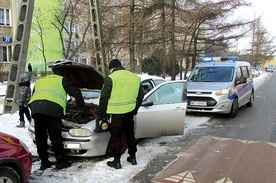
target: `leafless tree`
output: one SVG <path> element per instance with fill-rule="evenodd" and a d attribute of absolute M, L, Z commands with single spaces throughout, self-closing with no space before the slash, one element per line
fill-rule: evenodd
<path fill-rule="evenodd" d="M 39 45 L 36 46 L 34 50 L 41 52 L 44 64 L 44 70 L 46 73 L 47 69 L 47 62 L 46 53 L 47 51 L 45 47 L 44 34 L 46 28 L 47 30 L 47 26 L 42 26 L 44 17 L 40 15 L 39 10 L 35 13 L 35 14 L 33 18 L 34 20 L 33 25 L 33 29 L 34 31 L 37 35 L 39 39 L 40 40 Z M 31 50 L 30 53 L 31 56 L 33 50 Z"/>
<path fill-rule="evenodd" d="M 62 50 L 64 58 L 71 59 L 78 58 L 79 54 L 84 50 L 86 50 L 86 47 L 90 46 L 91 41 L 88 41 L 92 38 L 87 35 L 91 34 L 91 22 L 89 8 L 89 1 L 85 0 L 63 0 L 64 9 L 54 9 L 53 11 L 55 19 L 51 24 L 58 30 L 61 43 L 62 43 Z"/>
<path fill-rule="evenodd" d="M 207 1 L 203 2 L 199 1 L 186 1 L 186 4 L 183 4 L 184 8 L 181 12 L 180 21 L 186 22 L 183 28 L 183 57 L 186 60 L 185 73 L 190 69 L 194 67 L 196 63 L 196 59 L 203 56 L 209 48 L 215 45 L 218 41 L 229 40 L 237 38 L 242 36 L 250 30 L 249 24 L 250 26 L 251 21 L 247 21 L 240 19 L 234 19 L 230 20 L 228 17 L 232 15 L 235 10 L 241 7 L 248 6 L 251 4 L 238 0 L 223 0 L 221 1 Z M 240 32 L 234 31 L 238 29 L 242 30 Z"/>
<path fill-rule="evenodd" d="M 261 19 L 261 17 L 258 17 L 257 19 L 253 21 L 252 26 L 252 36 L 251 45 L 250 55 L 249 60 L 253 66 L 258 66 L 264 63 L 266 60 L 273 59 L 274 55 L 276 51 L 276 46 L 274 42 L 275 41 L 275 37 L 270 37 L 267 31 L 262 24 Z"/>

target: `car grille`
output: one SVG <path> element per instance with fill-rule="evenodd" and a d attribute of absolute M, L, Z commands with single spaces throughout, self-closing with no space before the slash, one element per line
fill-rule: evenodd
<path fill-rule="evenodd" d="M 213 93 L 211 92 L 200 92 L 201 94 L 206 95 L 211 95 Z M 193 91 L 189 91 L 186 93 L 191 94 L 197 94 L 199 92 Z"/>
<path fill-rule="evenodd" d="M 211 97 L 197 97 L 191 96 L 193 97 L 189 96 L 191 97 L 187 97 L 188 104 L 188 109 L 196 109 L 203 110 L 201 109 L 208 110 L 213 110 L 212 106 L 213 108 L 217 103 L 217 101 Z M 207 102 L 207 106 L 190 106 L 189 103 L 190 105 L 190 101 L 205 101 Z"/>

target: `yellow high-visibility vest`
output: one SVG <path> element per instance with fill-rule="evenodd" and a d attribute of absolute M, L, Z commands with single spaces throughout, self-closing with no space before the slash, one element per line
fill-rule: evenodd
<path fill-rule="evenodd" d="M 109 99 L 107 107 L 107 114 L 122 114 L 130 112 L 135 109 L 136 104 L 136 100 L 138 95 L 140 84 L 140 77 L 133 73 L 129 71 L 125 70 L 118 70 L 109 75 L 109 76 L 112 80 L 112 87 L 110 99 Z"/>
<path fill-rule="evenodd" d="M 55 103 L 59 105 L 63 108 L 64 114 L 65 115 L 66 114 L 66 110 L 67 94 L 63 87 L 62 82 L 62 77 L 58 75 L 50 75 L 41 78 L 35 83 L 34 88 L 35 86 L 35 91 L 29 103 L 29 104 L 36 100 L 47 100 Z"/>

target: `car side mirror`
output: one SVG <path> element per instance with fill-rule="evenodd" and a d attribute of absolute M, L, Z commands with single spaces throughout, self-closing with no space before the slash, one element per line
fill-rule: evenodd
<path fill-rule="evenodd" d="M 153 104 L 154 103 L 150 100 L 146 100 L 142 102 L 141 106 L 152 106 Z"/>

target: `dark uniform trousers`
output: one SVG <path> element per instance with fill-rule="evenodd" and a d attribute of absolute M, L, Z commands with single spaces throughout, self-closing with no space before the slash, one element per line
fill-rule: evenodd
<path fill-rule="evenodd" d="M 62 140 L 62 120 L 59 118 L 42 114 L 34 114 L 33 116 L 35 124 L 35 131 L 37 148 L 37 152 L 42 162 L 47 162 L 48 160 L 48 151 L 49 147 L 47 143 L 48 136 L 48 134 L 51 141 L 52 149 L 57 159 L 57 162 L 62 160 L 64 157 L 64 152 Z"/>
<path fill-rule="evenodd" d="M 111 139 L 113 143 L 111 149 L 112 147 L 113 154 L 115 159 L 121 157 L 122 142 L 121 141 L 124 132 L 126 139 L 127 146 L 128 148 L 128 152 L 131 157 L 134 157 L 136 152 L 137 152 L 137 143 L 135 137 L 134 130 L 134 126 L 133 113 L 127 113 L 125 114 L 112 114 L 111 117 L 111 123 L 110 127 Z"/>
<path fill-rule="evenodd" d="M 19 107 L 19 119 L 20 121 L 24 121 L 24 113 L 26 116 L 27 120 L 31 120 L 30 111 L 29 113 L 29 108 L 27 107 Z"/>

